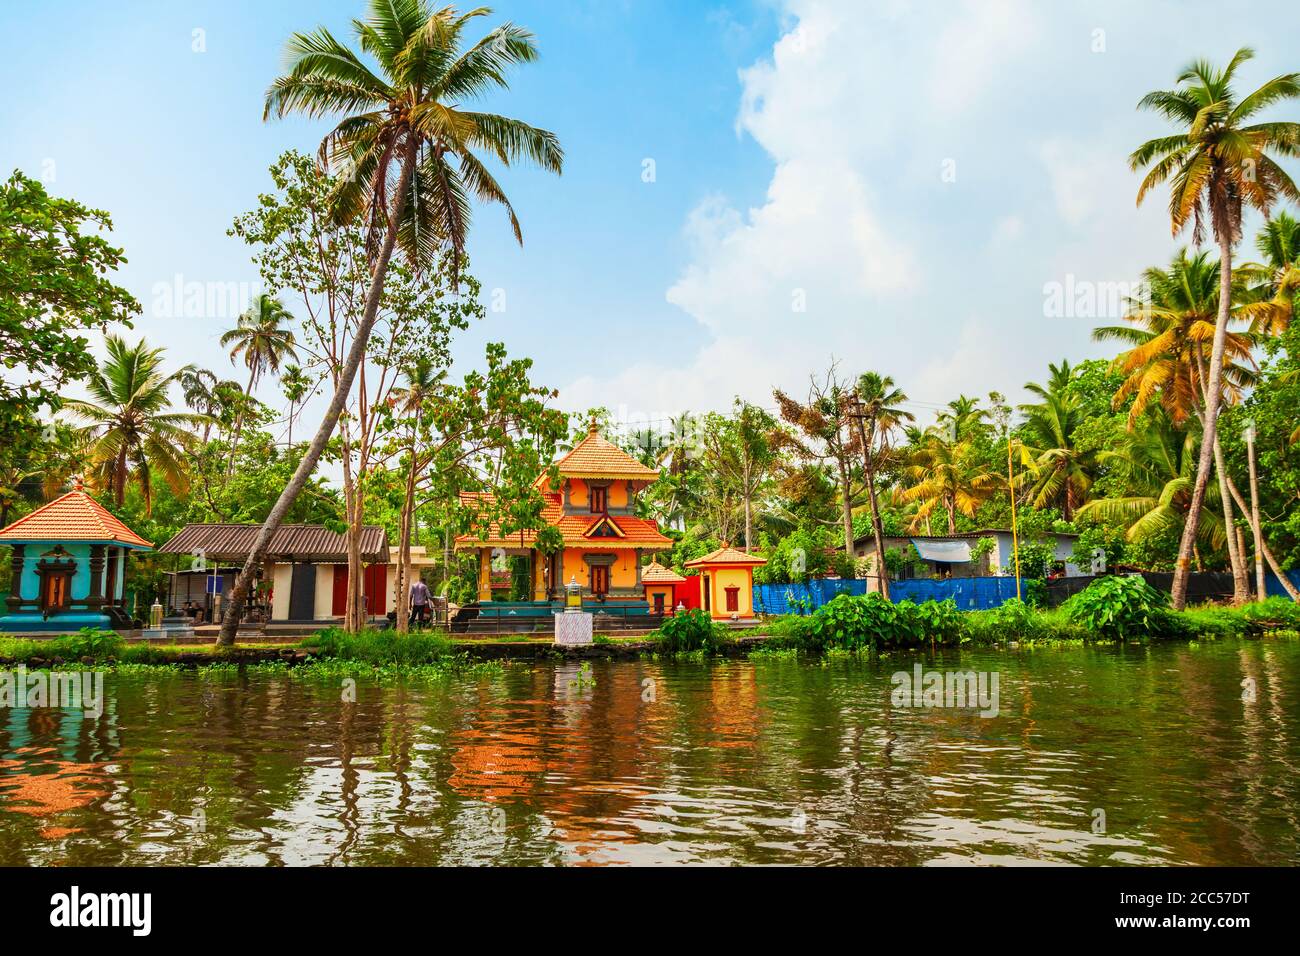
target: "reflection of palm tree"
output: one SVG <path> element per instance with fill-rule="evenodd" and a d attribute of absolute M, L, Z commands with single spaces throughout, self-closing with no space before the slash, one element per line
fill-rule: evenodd
<path fill-rule="evenodd" d="M 162 374 L 162 349 L 149 349 L 143 340 L 133 347 L 117 336 L 106 337 L 108 359 L 86 380 L 90 400 L 64 399 L 64 405 L 75 417 L 87 423 L 83 430 L 96 480 L 110 491 L 119 507 L 123 504 L 127 482 L 133 478 L 140 483 L 147 511 L 151 511 L 153 475 L 158 474 L 179 494 L 189 485 L 182 454 L 194 440 L 187 427 L 204 424 L 204 415 L 168 412 L 170 386 L 179 380 L 181 373 Z"/>
<path fill-rule="evenodd" d="M 229 348 L 232 363 L 241 357 L 249 371 L 247 394 L 251 400 L 257 383 L 265 372 L 277 372 L 284 360 L 296 356 L 294 334 L 286 325 L 293 321 L 293 316 L 277 298 L 263 294 L 240 316 L 236 327 L 222 335 L 220 342 L 223 347 Z M 236 419 L 227 474 L 232 473 L 244 417 L 242 407 Z"/>

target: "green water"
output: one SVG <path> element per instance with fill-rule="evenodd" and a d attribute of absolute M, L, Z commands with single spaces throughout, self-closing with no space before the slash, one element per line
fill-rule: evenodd
<path fill-rule="evenodd" d="M 512 665 L 499 677 L 358 684 L 355 702 L 346 702 L 339 682 L 286 676 L 106 675 L 107 706 L 98 720 L 49 709 L 0 711 L 0 864 L 642 864 L 675 863 L 888 864 L 1296 864 L 1300 857 L 1300 641 L 1277 640 L 1139 648 L 1066 648 L 891 658 L 880 662 L 596 663 L 588 683 L 569 665 Z M 929 668 L 998 672 L 1000 714 L 986 719 L 969 709 L 893 707 L 890 676 L 917 661 Z"/>

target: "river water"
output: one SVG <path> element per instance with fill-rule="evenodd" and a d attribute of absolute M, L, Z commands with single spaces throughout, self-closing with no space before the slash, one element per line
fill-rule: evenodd
<path fill-rule="evenodd" d="M 891 657 L 878 661 L 597 662 L 586 675 L 570 664 L 513 663 L 497 676 L 359 682 L 351 702 L 338 680 L 276 674 L 108 673 L 101 716 L 47 708 L 0 710 L 0 864 L 127 865 L 172 864 L 639 864 L 692 863 L 920 865 L 1019 864 L 1300 864 L 1300 640 L 1276 640 L 1148 647 L 1075 647 Z M 967 670 L 998 679 L 997 716 L 983 716 L 971 707 L 899 707 L 892 674 Z"/>

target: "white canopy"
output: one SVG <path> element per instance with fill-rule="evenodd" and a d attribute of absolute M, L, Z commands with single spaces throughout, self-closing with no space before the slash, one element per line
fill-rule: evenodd
<path fill-rule="evenodd" d="M 968 563 L 971 559 L 970 543 L 964 539 L 915 539 L 911 541 L 921 558 L 931 561 L 947 563 Z"/>

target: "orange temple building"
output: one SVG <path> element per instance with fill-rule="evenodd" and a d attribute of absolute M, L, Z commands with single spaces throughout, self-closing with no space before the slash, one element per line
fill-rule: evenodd
<path fill-rule="evenodd" d="M 641 559 L 645 552 L 670 547 L 673 541 L 661 533 L 654 521 L 636 516 L 637 494 L 660 477 L 658 471 L 642 464 L 600 435 L 594 422 L 585 438 L 556 463 L 558 481 L 553 484 L 545 474 L 537 482 L 547 501 L 542 517 L 546 524 L 559 530 L 564 547 L 551 555 L 536 549 L 536 532 L 481 538 L 472 534 L 457 537 L 456 550 L 479 552 L 478 598 L 484 602 L 492 600 L 493 572 L 500 573 L 505 558 L 524 555 L 530 559 L 532 600 L 543 603 L 563 598 L 565 586 L 576 580 L 584 600 L 608 604 L 645 602 Z"/>

